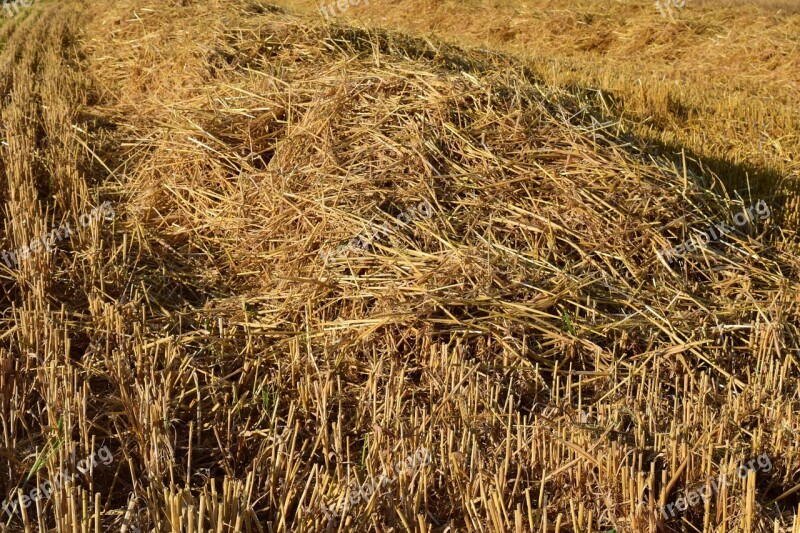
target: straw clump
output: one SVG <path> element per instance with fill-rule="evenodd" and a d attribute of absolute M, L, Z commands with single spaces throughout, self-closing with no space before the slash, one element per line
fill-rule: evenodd
<path fill-rule="evenodd" d="M 680 519 L 663 517 L 657 507 L 764 452 L 775 467 L 755 480 L 738 480 L 683 516 L 698 528 L 725 525 L 728 531 L 796 529 L 798 367 L 797 250 L 791 230 L 781 227 L 782 198 L 766 198 L 774 214 L 670 264 L 656 254 L 759 201 L 744 191 L 729 191 L 711 174 L 695 175 L 653 155 L 617 121 L 609 121 L 581 95 L 540 85 L 525 69 L 503 55 L 466 51 L 401 35 L 319 25 L 262 4 L 235 0 L 181 5 L 122 1 L 87 7 L 82 31 L 76 18 L 64 16 L 60 28 L 76 37 L 59 57 L 45 54 L 46 76 L 66 76 L 59 60 L 81 69 L 87 84 L 31 93 L 32 103 L 10 101 L 1 126 L 42 144 L 42 132 L 13 115 L 13 105 L 37 105 L 51 117 L 45 161 L 58 169 L 53 206 L 17 157 L 33 159 L 11 144 L 2 156 L 15 181 L 4 188 L 6 227 L 51 213 L 68 218 L 109 199 L 117 219 L 71 238 L 70 249 L 2 277 L 7 296 L 1 366 L 17 369 L 4 391 L 25 390 L 14 403 L 0 406 L 9 427 L 6 494 L 28 473 L 22 447 L 42 448 L 58 435 L 60 446 L 40 475 L 105 444 L 117 463 L 54 495 L 35 518 L 13 519 L 13 527 L 113 528 L 180 531 L 468 530 L 517 531 L 678 530 Z M 353 489 L 384 475 L 395 479 L 347 507 Z M 31 25 L 54 24 L 64 8 L 44 8 Z M 398 472 L 397 464 L 423 448 L 431 459 Z M 398 217 L 423 201 L 432 205 L 430 217 Z M 322 258 L 360 235 L 372 235 L 371 242 Z M 25 240 L 7 228 L 0 241 L 16 247 Z M 338 522 L 326 510 L 333 506 L 347 509 Z"/>

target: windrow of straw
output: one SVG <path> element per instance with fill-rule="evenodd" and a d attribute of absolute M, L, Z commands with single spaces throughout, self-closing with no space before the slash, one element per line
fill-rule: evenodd
<path fill-rule="evenodd" d="M 3 110 L 5 230 L 0 245 L 17 248 L 47 227 L 109 199 L 118 215 L 112 225 L 93 224 L 56 252 L 0 273 L 5 295 L 0 357 L 3 437 L 1 489 L 8 495 L 47 456 L 29 487 L 106 445 L 115 459 L 10 520 L 11 529 L 187 531 L 678 531 L 686 522 L 701 531 L 800 531 L 798 382 L 800 357 L 798 258 L 795 234 L 783 215 L 791 198 L 754 196 L 747 190 L 726 190 L 719 177 L 679 169 L 649 153 L 583 96 L 536 83 L 525 69 L 501 55 L 469 52 L 392 34 L 319 25 L 252 1 L 102 1 L 78 13 L 50 5 L 15 30 L 0 63 L 15 72 Z M 726 221 L 763 199 L 772 213 L 670 264 L 656 254 L 714 223 Z M 354 486 L 396 472 L 396 464 L 422 448 L 430 452 L 430 464 L 409 468 L 334 520 L 325 511 L 349 498 Z M 665 519 L 658 506 L 724 473 L 736 481 L 678 518 Z M 733 472 L 760 453 L 770 457 L 772 470 L 740 481 Z M 381 226 L 426 200 L 434 212 L 380 232 Z M 369 245 L 323 258 L 366 230 L 375 235 Z"/>
<path fill-rule="evenodd" d="M 631 121 L 625 125 L 666 152 L 702 157 L 730 188 L 753 186 L 763 191 L 800 192 L 800 52 L 796 42 L 800 31 L 800 3 L 781 0 L 698 0 L 680 1 L 536 0 L 470 0 L 378 0 L 358 2 L 326 20 L 318 1 L 274 0 L 290 9 L 305 12 L 321 21 L 374 25 L 430 35 L 463 45 L 488 47 L 514 54 L 543 80 L 566 88 L 589 87 L 598 107 Z"/>

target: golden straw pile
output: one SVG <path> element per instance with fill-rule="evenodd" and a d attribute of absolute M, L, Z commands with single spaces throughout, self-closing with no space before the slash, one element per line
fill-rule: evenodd
<path fill-rule="evenodd" d="M 0 249 L 10 251 L 108 201 L 117 216 L 99 220 L 13 269 L 0 262 L 3 313 L 0 341 L 3 498 L 21 498 L 62 470 L 76 474 L 79 462 L 106 445 L 113 457 L 2 520 L 8 530 L 89 532 L 472 531 L 764 531 L 800 532 L 799 295 L 796 197 L 725 189 L 720 178 L 657 155 L 581 93 L 545 87 L 509 58 L 390 33 L 319 24 L 255 0 L 102 0 L 92 5 L 72 1 L 38 5 L 0 27 L 5 45 L 0 56 L 2 167 Z M 670 264 L 656 255 L 717 222 L 728 221 L 762 199 L 772 213 Z M 667 520 L 658 509 L 722 473 L 734 479 L 729 488 Z M 774 467 L 739 480 L 736 469 L 764 453 Z M 429 201 L 432 215 L 398 222 L 397 216 Z M 372 243 L 323 258 L 366 231 Z M 377 485 L 378 489 L 349 507 L 355 485 Z M 422 450 L 431 457 L 398 470 L 397 464 Z M 327 509 L 346 509 L 336 520 Z"/>

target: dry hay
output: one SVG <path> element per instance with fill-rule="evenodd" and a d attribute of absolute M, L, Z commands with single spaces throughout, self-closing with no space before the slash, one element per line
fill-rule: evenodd
<path fill-rule="evenodd" d="M 773 216 L 669 267 L 655 253 L 761 200 L 656 159 L 580 96 L 536 84 L 528 72 L 501 56 L 468 52 L 402 36 L 318 25 L 250 2 L 164 3 L 123 1 L 92 6 L 80 16 L 52 6 L 28 23 L 35 31 L 13 34 L 30 51 L 65 44 L 61 57 L 17 64 L 13 87 L 2 121 L 3 135 L 29 143 L 4 147 L 6 222 L 2 248 L 20 247 L 46 216 L 72 218 L 103 199 L 113 202 L 118 219 L 74 237 L 69 248 L 0 275 L 6 296 L 0 365 L 10 373 L 1 383 L 7 495 L 32 467 L 24 449 L 62 440 L 38 478 L 107 444 L 116 459 L 43 505 L 38 523 L 67 530 L 137 527 L 157 531 L 368 531 L 609 531 L 679 530 L 680 520 L 664 522 L 656 506 L 765 452 L 775 467 L 752 483 L 738 482 L 683 516 L 696 527 L 743 531 L 797 530 L 798 484 L 798 259 L 792 230 L 781 226 L 782 198 L 766 198 Z M 341 524 L 327 523 L 319 506 L 347 498 L 350 486 L 378 476 L 423 446 L 433 459 L 351 509 Z M 374 239 L 372 247 L 333 256 L 328 264 L 319 256 L 427 200 L 434 213 Z M 76 31 L 80 20 L 88 24 L 80 43 L 51 36 Z M 83 67 L 88 89 L 59 64 Z M 36 185 L 49 171 L 54 177 L 45 195 Z M 48 136 L 24 121 L 40 115 Z M 53 81 L 36 89 L 34 75 Z M 47 167 L 37 173 L 20 160 Z"/>
<path fill-rule="evenodd" d="M 626 121 L 635 134 L 663 147 L 665 151 L 702 159 L 732 188 L 754 187 L 767 193 L 797 195 L 800 190 L 800 48 L 796 45 L 800 29 L 800 3 L 781 0 L 688 0 L 680 10 L 668 0 L 657 2 L 674 6 L 666 19 L 654 1 L 562 0 L 469 0 L 375 0 L 354 6 L 337 15 L 332 21 L 392 28 L 436 37 L 462 45 L 487 47 L 512 53 L 547 82 L 564 87 L 593 87 L 597 106 Z M 318 1 L 274 0 L 279 4 L 323 20 Z M 792 210 L 796 226 L 800 221 L 800 212 Z"/>

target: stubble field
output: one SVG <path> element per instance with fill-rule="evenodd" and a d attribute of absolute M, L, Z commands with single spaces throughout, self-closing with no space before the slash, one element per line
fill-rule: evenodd
<path fill-rule="evenodd" d="M 243 531 L 602 532 L 653 531 L 800 532 L 800 249 L 798 245 L 798 11 L 789 2 L 687 2 L 670 21 L 650 2 L 522 2 L 370 0 L 327 20 L 313 3 L 249 0 L 95 1 L 36 2 L 0 24 L 0 369 L 2 527 L 9 531 L 234 532 Z"/>

